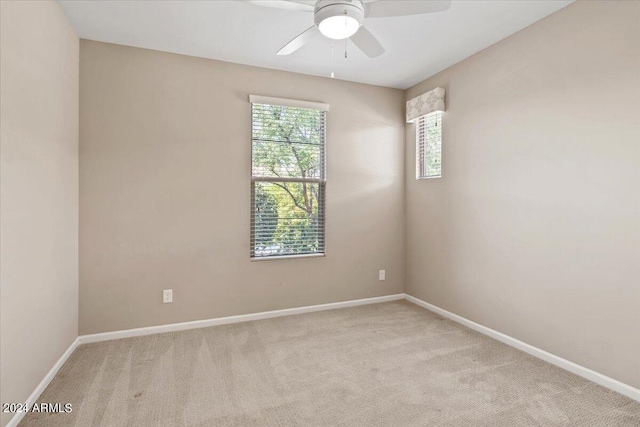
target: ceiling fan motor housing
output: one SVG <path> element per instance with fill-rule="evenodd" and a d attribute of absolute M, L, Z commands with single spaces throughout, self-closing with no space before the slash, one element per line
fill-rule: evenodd
<path fill-rule="evenodd" d="M 320 27 L 320 24 L 327 19 L 336 17 L 345 16 L 352 18 L 357 21 L 358 27 L 362 25 L 364 21 L 364 7 L 362 1 L 358 0 L 320 0 L 315 4 L 314 15 L 314 21 L 316 26 Z"/>

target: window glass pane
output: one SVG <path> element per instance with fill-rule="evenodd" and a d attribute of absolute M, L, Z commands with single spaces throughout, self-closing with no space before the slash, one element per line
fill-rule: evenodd
<path fill-rule="evenodd" d="M 253 176 L 272 177 L 323 178 L 324 169 L 323 149 L 324 145 L 324 112 L 315 110 L 271 105 L 253 104 L 252 150 Z"/>
<path fill-rule="evenodd" d="M 278 182 L 254 182 L 253 194 L 255 210 L 252 227 L 253 243 L 253 256 L 264 256 L 321 253 L 324 247 L 324 228 L 323 201 L 324 183 Z"/>
<path fill-rule="evenodd" d="M 442 129 L 441 112 L 435 112 L 422 117 L 418 120 L 416 130 L 416 141 L 417 145 L 416 149 L 416 173 L 416 179 L 441 177 L 441 168 L 442 146 L 441 131 Z"/>

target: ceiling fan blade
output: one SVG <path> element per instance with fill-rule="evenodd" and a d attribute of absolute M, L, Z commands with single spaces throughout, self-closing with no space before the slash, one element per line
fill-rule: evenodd
<path fill-rule="evenodd" d="M 379 0 L 364 3 L 365 9 L 365 16 L 370 18 L 402 16 L 424 14 L 445 11 L 451 7 L 452 0 L 424 0 L 420 1 L 414 0 L 396 0 L 392 1 Z"/>
<path fill-rule="evenodd" d="M 315 1 L 308 1 L 300 0 L 302 1 L 290 0 L 248 0 L 248 3 L 256 5 L 288 10 L 308 12 L 313 12 Z"/>
<path fill-rule="evenodd" d="M 386 51 L 372 33 L 362 26 L 361 26 L 357 32 L 350 38 L 353 43 L 364 53 L 370 58 L 374 58 L 380 56 Z"/>
<path fill-rule="evenodd" d="M 294 52 L 300 48 L 318 35 L 320 34 L 318 28 L 314 25 L 303 32 L 288 43 L 276 53 L 279 55 L 288 55 Z"/>

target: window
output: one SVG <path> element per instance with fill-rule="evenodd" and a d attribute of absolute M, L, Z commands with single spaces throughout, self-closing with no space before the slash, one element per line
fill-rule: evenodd
<path fill-rule="evenodd" d="M 441 123 L 442 113 L 437 111 L 418 118 L 416 122 L 416 179 L 438 178 L 441 177 L 441 149 L 442 145 L 441 132 Z"/>
<path fill-rule="evenodd" d="M 251 258 L 264 259 L 271 257 L 323 255 L 325 250 L 325 192 L 326 178 L 325 174 L 326 144 L 325 126 L 326 120 L 326 109 L 306 108 L 308 103 L 300 102 L 305 108 L 297 106 L 295 101 L 282 105 L 267 103 L 270 98 L 252 97 L 252 168 L 251 191 Z"/>

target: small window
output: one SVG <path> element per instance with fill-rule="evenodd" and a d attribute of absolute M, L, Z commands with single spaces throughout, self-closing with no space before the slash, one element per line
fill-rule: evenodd
<path fill-rule="evenodd" d="M 254 103 L 252 105 L 252 168 L 251 191 L 251 255 L 253 259 L 288 256 L 308 256 L 325 254 L 325 187 L 326 183 L 325 168 L 325 133 L 326 111 L 281 105 Z"/>
<path fill-rule="evenodd" d="M 437 178 L 441 177 L 441 152 L 442 144 L 441 123 L 442 113 L 437 111 L 418 118 L 416 122 L 416 179 L 420 179 Z"/>

